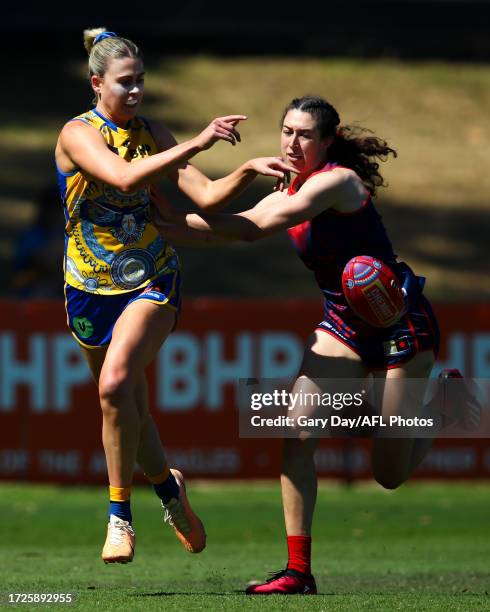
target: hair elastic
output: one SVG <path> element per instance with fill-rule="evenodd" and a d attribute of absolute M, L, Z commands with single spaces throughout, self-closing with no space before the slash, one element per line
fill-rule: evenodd
<path fill-rule="evenodd" d="M 117 37 L 118 35 L 114 32 L 109 31 L 105 31 L 100 33 L 95 37 L 94 41 L 94 45 L 103 40 L 107 38 L 113 37 Z"/>

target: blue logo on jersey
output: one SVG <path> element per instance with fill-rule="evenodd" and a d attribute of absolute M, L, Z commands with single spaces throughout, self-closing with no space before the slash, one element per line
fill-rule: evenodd
<path fill-rule="evenodd" d="M 154 291 L 148 291 L 143 293 L 140 297 L 143 298 L 149 298 L 157 300 L 161 302 L 167 299 L 165 295 L 161 293 Z"/>

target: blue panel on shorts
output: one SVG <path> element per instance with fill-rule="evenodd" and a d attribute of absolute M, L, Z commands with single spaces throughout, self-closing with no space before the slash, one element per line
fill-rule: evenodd
<path fill-rule="evenodd" d="M 412 358 L 419 352 L 433 350 L 437 357 L 439 346 L 439 330 L 436 318 L 427 299 L 422 294 L 414 305 L 410 307 L 409 312 L 390 328 L 375 328 L 362 321 L 349 307 L 346 303 L 335 303 L 327 299 L 325 301 L 325 316 L 323 321 L 316 327 L 332 335 L 359 355 L 366 366 L 373 370 L 383 370 L 398 367 Z"/>
<path fill-rule="evenodd" d="M 117 320 L 126 307 L 131 303 L 141 299 L 147 300 L 170 307 L 178 313 L 180 309 L 180 274 L 176 272 L 159 277 L 141 289 L 111 296 L 97 294 L 79 290 L 69 285 L 65 285 L 66 305 L 69 326 L 75 337 L 83 346 L 93 347 L 104 346 L 110 343 L 114 326 Z"/>

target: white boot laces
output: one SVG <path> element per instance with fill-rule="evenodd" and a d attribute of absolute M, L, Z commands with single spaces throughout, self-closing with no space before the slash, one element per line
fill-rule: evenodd
<path fill-rule="evenodd" d="M 120 519 L 110 523 L 111 526 L 110 531 L 110 542 L 112 545 L 119 546 L 123 544 L 124 540 L 124 535 L 127 534 L 134 537 L 134 532 L 129 522 Z"/>
<path fill-rule="evenodd" d="M 168 522 L 172 526 L 177 527 L 185 536 L 191 532 L 192 528 L 188 520 L 181 502 L 175 498 L 166 504 L 161 503 L 164 509 L 165 509 L 164 522 Z"/>

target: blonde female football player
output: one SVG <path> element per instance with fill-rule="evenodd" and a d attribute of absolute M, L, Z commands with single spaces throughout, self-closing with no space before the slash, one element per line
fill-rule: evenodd
<path fill-rule="evenodd" d="M 396 414 L 406 390 L 405 383 L 412 378 L 426 379 L 431 372 L 438 346 L 437 323 L 428 302 L 420 292 L 414 290 L 407 313 L 389 328 L 374 328 L 359 318 L 348 305 L 341 286 L 342 271 L 347 262 L 356 255 L 371 255 L 389 265 L 398 275 L 408 267 L 398 262 L 383 224 L 372 199 L 377 187 L 383 184 L 378 162 L 394 152 L 385 142 L 374 136 L 352 133 L 351 129 L 339 125 L 339 115 L 333 106 L 321 98 L 306 96 L 292 100 L 285 110 L 281 122 L 281 154 L 297 175 L 287 192 L 278 191 L 268 196 L 251 209 L 239 214 L 183 214 L 161 211 L 165 218 L 156 219 L 157 225 L 176 241 L 234 240 L 255 241 L 287 228 L 296 250 L 308 268 L 313 271 L 325 299 L 325 315 L 307 342 L 300 371 L 292 393 L 321 392 L 328 381 L 343 378 L 362 379 L 372 373 L 385 387 L 376 407 L 383 415 Z M 311 572 L 311 530 L 317 487 L 314 454 L 318 440 L 301 431 L 299 437 L 285 439 L 281 481 L 288 550 L 288 566 L 262 584 L 250 586 L 246 593 L 255 595 L 282 594 L 316 594 L 316 584 Z M 396 488 L 408 478 L 430 447 L 430 439 L 375 438 L 373 445 L 373 470 L 375 478 L 386 488 Z"/>
<path fill-rule="evenodd" d="M 173 248 L 151 223 L 149 191 L 153 182 L 167 175 L 202 209 L 217 210 L 241 191 L 259 174 L 282 177 L 289 167 L 279 158 L 262 158 L 249 161 L 222 179 L 212 181 L 187 162 L 190 158 L 214 145 L 219 140 L 234 145 L 241 139 L 235 125 L 246 116 L 237 114 L 214 119 L 202 132 L 179 145 L 165 126 L 137 115 L 144 93 L 144 67 L 141 52 L 134 43 L 102 28 L 84 31 L 84 43 L 89 56 L 90 83 L 95 95 L 94 108 L 70 120 L 62 129 L 56 147 L 56 163 L 66 222 L 64 263 L 66 303 L 69 327 L 80 345 L 98 386 L 103 421 L 102 436 L 109 478 L 109 520 L 107 536 L 102 555 L 103 561 L 125 563 L 133 560 L 135 539 L 132 523 L 130 497 L 134 466 L 138 462 L 152 483 L 177 536 L 189 552 L 200 552 L 205 546 L 205 532 L 202 524 L 189 505 L 182 473 L 169 469 L 157 430 L 148 409 L 148 395 L 144 371 L 175 326 L 179 308 L 179 262 Z"/>

